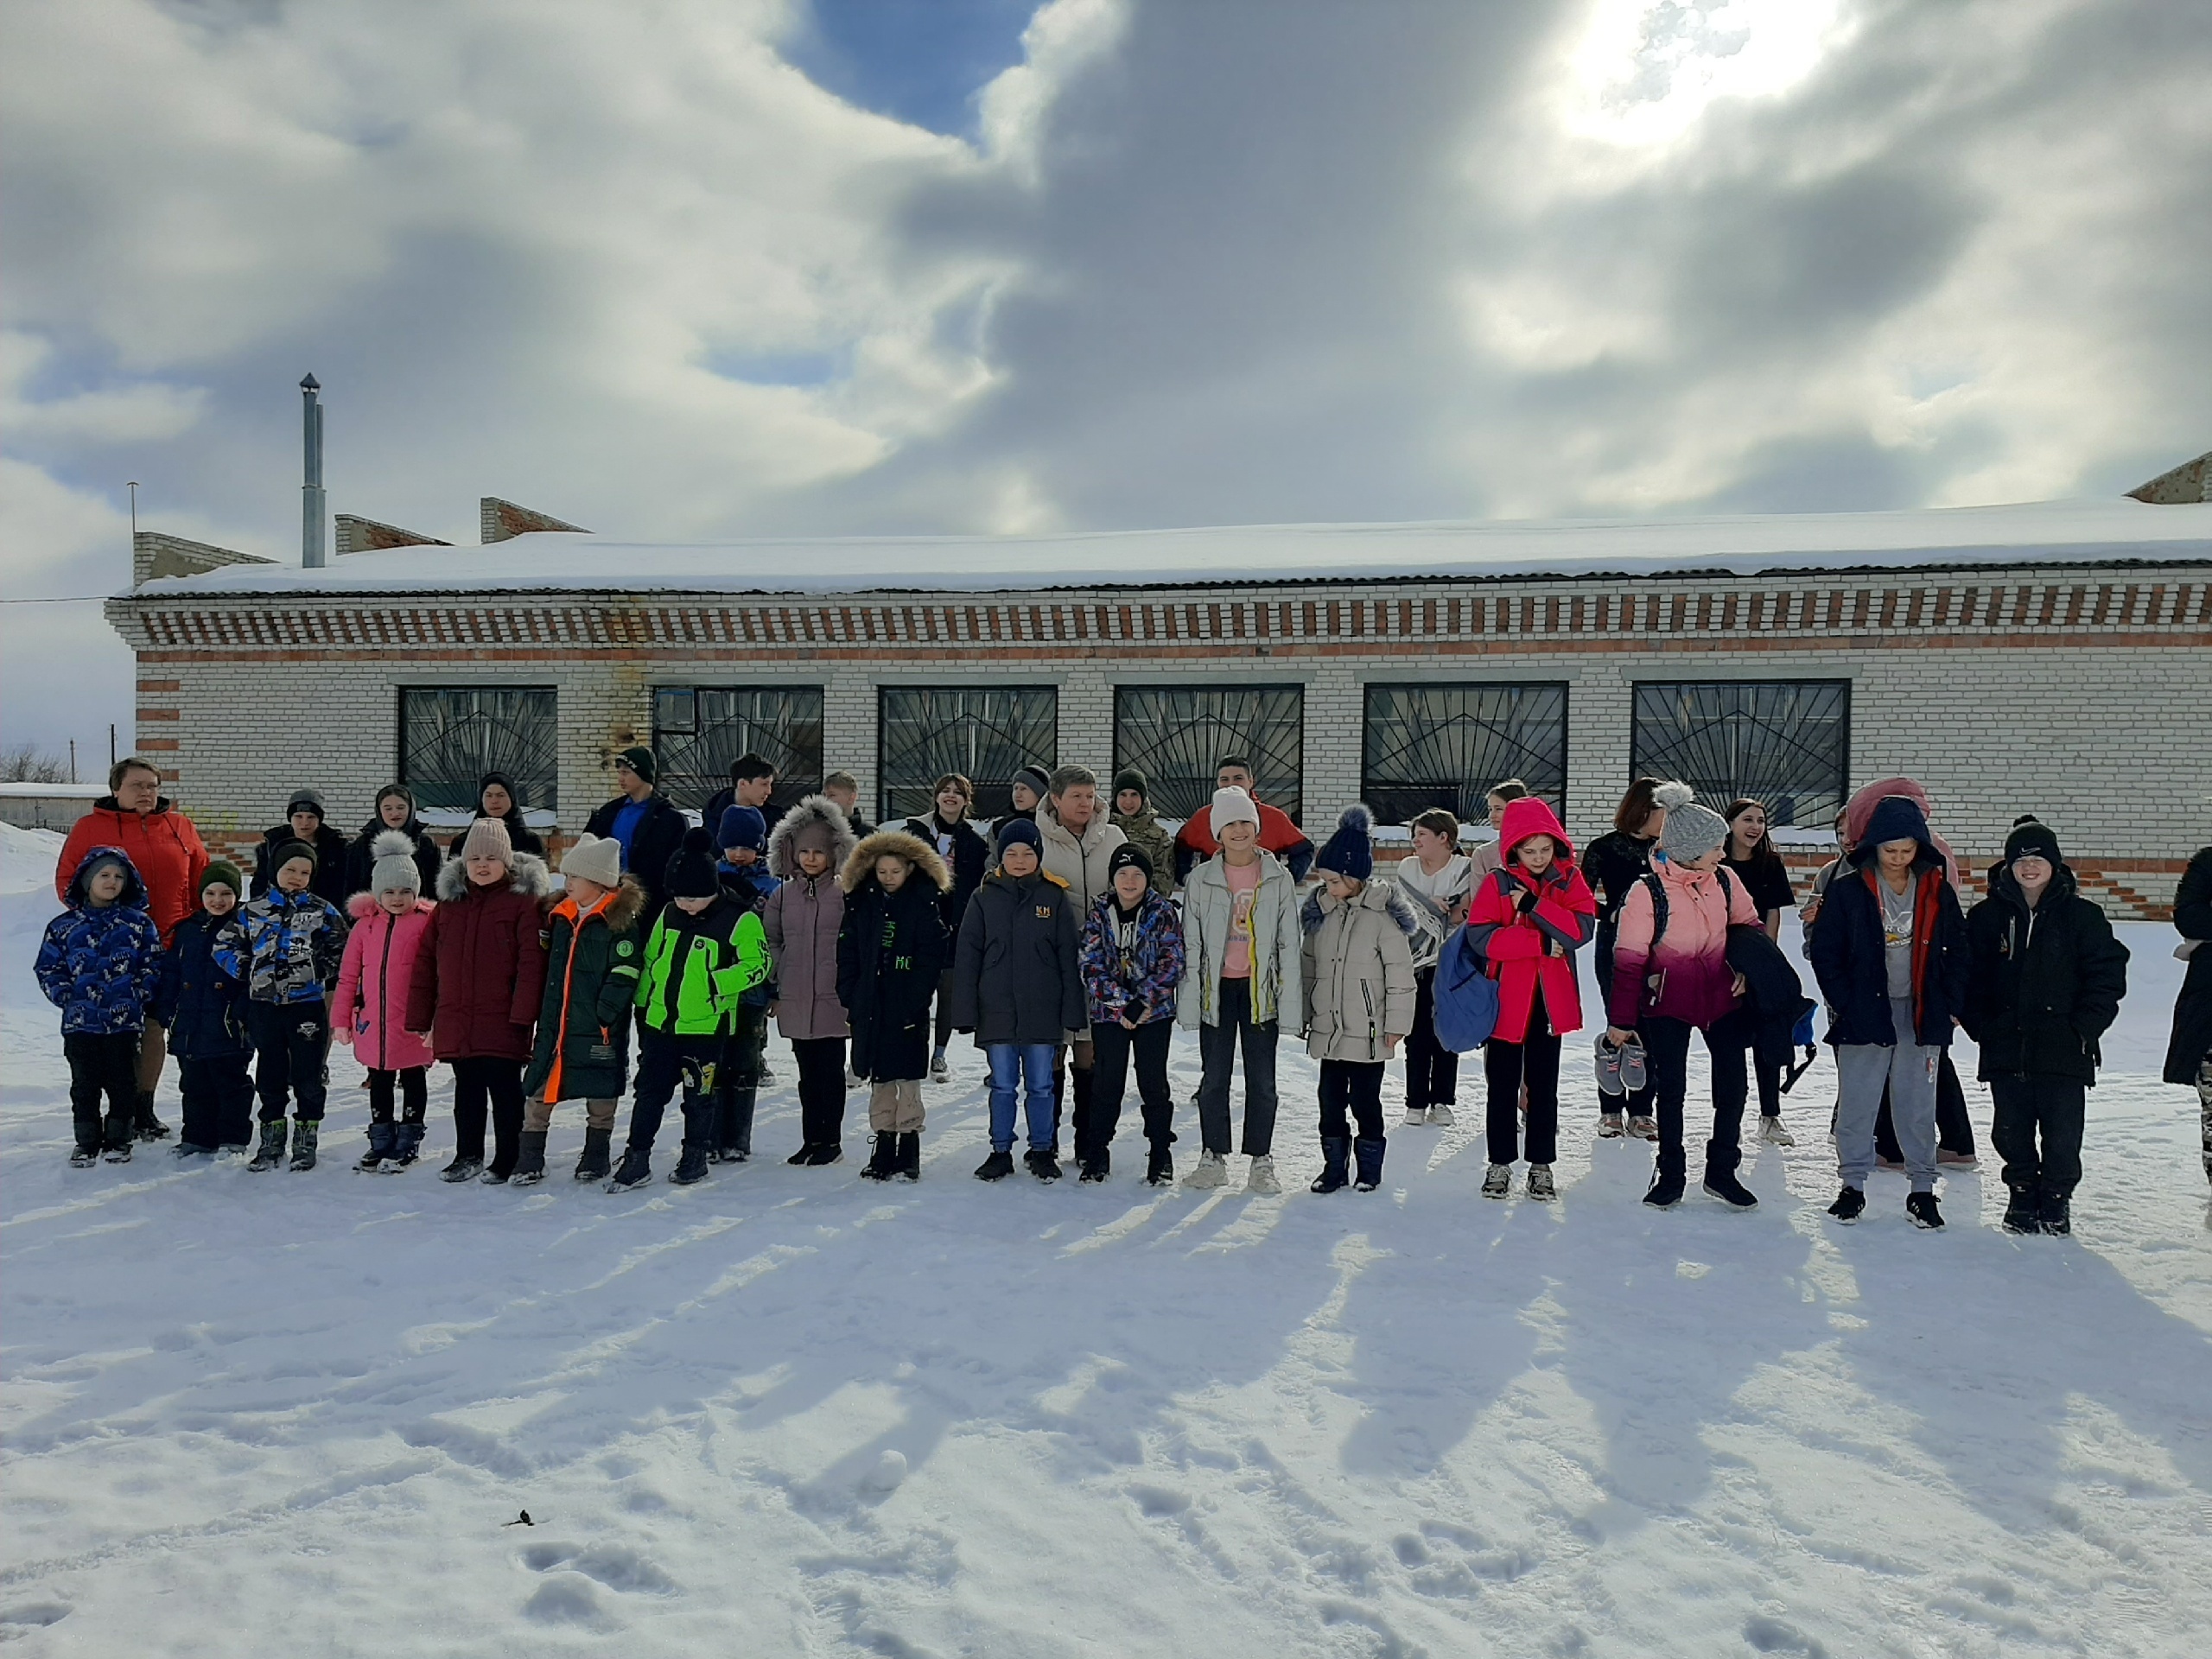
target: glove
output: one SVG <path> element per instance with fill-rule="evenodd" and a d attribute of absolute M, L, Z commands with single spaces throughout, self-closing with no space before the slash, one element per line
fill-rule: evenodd
<path fill-rule="evenodd" d="M 1516 902 L 1516 910 L 1520 914 L 1526 915 L 1533 912 L 1540 901 L 1541 894 L 1535 888 L 1522 888 Z"/>

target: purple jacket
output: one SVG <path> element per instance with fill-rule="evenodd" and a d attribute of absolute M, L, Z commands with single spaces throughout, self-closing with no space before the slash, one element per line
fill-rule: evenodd
<path fill-rule="evenodd" d="M 1079 947 L 1079 966 L 1092 1021 L 1112 1022 L 1125 1017 L 1141 1026 L 1175 1016 L 1178 988 L 1185 969 L 1185 948 L 1179 911 L 1173 902 L 1148 890 L 1137 912 L 1134 945 L 1125 961 L 1117 942 L 1116 899 L 1110 890 L 1094 905 L 1084 927 Z"/>

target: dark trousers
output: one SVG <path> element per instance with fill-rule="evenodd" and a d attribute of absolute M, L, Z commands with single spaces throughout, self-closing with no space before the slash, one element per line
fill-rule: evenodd
<path fill-rule="evenodd" d="M 2080 1156 L 2086 1109 L 2086 1084 L 2047 1075 L 1993 1077 L 1989 1084 L 1995 1106 L 1991 1138 L 2003 1162 L 2002 1178 L 2007 1188 L 2035 1187 L 2056 1196 L 2070 1196 L 2082 1174 Z"/>
<path fill-rule="evenodd" d="M 1680 1178 L 1685 1174 L 1684 1124 L 1688 1056 L 1694 1027 L 1686 1021 L 1648 1015 L 1638 1024 L 1650 1070 L 1659 1134 L 1658 1173 Z M 1702 1033 L 1711 1064 L 1713 1128 L 1707 1146 L 1706 1168 L 1711 1173 L 1732 1173 L 1739 1166 L 1741 1122 L 1749 1091 L 1746 1038 L 1733 1024 L 1740 1016 L 1731 1014 Z"/>
<path fill-rule="evenodd" d="M 1075 1153 L 1079 1161 L 1107 1151 L 1117 1130 L 1131 1065 L 1134 1061 L 1147 1141 L 1159 1147 L 1174 1141 L 1172 1123 L 1173 1109 L 1166 1067 L 1174 1020 L 1170 1017 L 1139 1025 L 1133 1032 L 1115 1020 L 1092 1024 L 1094 1058 L 1083 1134 L 1078 1135 Z"/>
<path fill-rule="evenodd" d="M 1385 1137 L 1380 1093 L 1387 1065 L 1382 1062 L 1365 1063 L 1323 1060 L 1319 1069 L 1319 1134 L 1324 1141 L 1350 1138 L 1352 1133 L 1347 1117 L 1356 1123 L 1358 1138 L 1380 1141 Z"/>
<path fill-rule="evenodd" d="M 718 1066 L 727 1043 L 723 1037 L 664 1034 L 648 1028 L 640 1029 L 639 1058 L 628 1140 L 630 1149 L 651 1152 L 668 1103 L 680 1087 L 683 1090 L 683 1147 L 712 1149 Z"/>
<path fill-rule="evenodd" d="M 70 1090 L 76 1147 L 87 1153 L 124 1147 L 132 1141 L 137 1094 L 137 1072 L 141 1036 L 137 1031 L 109 1033 L 65 1033 L 62 1043 L 71 1077 Z M 101 1103 L 104 1096 L 109 1104 L 104 1121 Z"/>
<path fill-rule="evenodd" d="M 1975 1138 L 1962 1087 L 1948 1048 L 1942 1053 L 1938 1067 L 1936 1101 L 1937 1143 L 1940 1151 L 1971 1157 L 1976 1154 Z M 1877 1154 L 1887 1163 L 1903 1164 L 1904 1154 L 1895 1134 L 1886 1087 L 1875 1123 Z"/>
<path fill-rule="evenodd" d="M 948 1047 L 952 1033 L 951 1001 L 954 970 L 948 966 L 941 976 L 936 996 L 933 1020 L 934 1049 L 941 1052 Z"/>
<path fill-rule="evenodd" d="M 493 1155 L 486 1166 L 492 1173 L 504 1176 L 512 1173 L 519 1153 L 519 1139 L 525 1109 L 522 1083 L 523 1062 L 493 1057 L 477 1057 L 450 1061 L 454 1076 L 454 1101 L 457 1158 L 470 1162 L 484 1162 L 487 1109 L 493 1136 Z"/>
<path fill-rule="evenodd" d="M 255 1081 L 260 1103 L 258 1116 L 264 1122 L 283 1121 L 290 1100 L 296 1098 L 296 1116 L 300 1122 L 321 1122 L 327 1101 L 327 1060 L 330 1031 L 327 1005 L 319 1001 L 297 1003 L 248 1002 L 248 1025 L 256 1055 Z"/>
<path fill-rule="evenodd" d="M 1217 1024 L 1199 1026 L 1202 1071 L 1198 1103 L 1204 1148 L 1225 1156 L 1230 1149 L 1230 1090 L 1236 1058 L 1241 1048 L 1244 1069 L 1245 1103 L 1242 1150 L 1251 1156 L 1269 1155 L 1278 1103 L 1275 1065 L 1278 1027 L 1274 1022 L 1253 1023 L 1249 980 L 1224 978 L 1220 982 Z"/>
<path fill-rule="evenodd" d="M 1437 1104 L 1450 1106 L 1455 1103 L 1459 1056 L 1438 1044 L 1433 1031 L 1433 989 L 1436 969 L 1431 967 L 1416 969 L 1413 1027 L 1405 1045 L 1406 1102 L 1408 1110 Z"/>
<path fill-rule="evenodd" d="M 1483 1047 L 1486 1086 L 1485 1124 L 1489 1160 L 1507 1165 L 1516 1161 L 1519 1124 L 1518 1103 L 1524 1084 L 1528 1095 L 1526 1154 L 1529 1163 L 1548 1165 L 1556 1161 L 1559 1096 L 1558 1084 L 1562 1039 L 1552 1033 L 1540 997 L 1532 1009 L 1523 1042 L 1511 1043 L 1493 1036 Z"/>
<path fill-rule="evenodd" d="M 1781 1115 L 1781 1082 L 1783 1068 L 1778 1065 L 1759 1060 L 1754 1052 L 1751 1064 L 1756 1084 L 1761 1116 L 1778 1118 Z"/>
<path fill-rule="evenodd" d="M 397 1070 L 370 1069 L 367 1074 L 372 1122 L 393 1123 L 396 1093 L 405 1123 L 419 1126 L 425 1122 L 427 1108 L 427 1067 L 413 1067 Z M 481 1147 L 481 1132 L 480 1128 L 477 1144 Z"/>
<path fill-rule="evenodd" d="M 181 1058 L 179 1063 L 182 1117 L 179 1140 L 181 1145 L 207 1148 L 244 1147 L 252 1142 L 254 1090 L 246 1054 L 238 1054 L 203 1058 Z"/>
<path fill-rule="evenodd" d="M 840 1037 L 792 1040 L 791 1044 L 798 1071 L 798 1089 L 802 1116 L 802 1141 L 805 1146 L 840 1143 L 847 1100 L 845 1079 L 846 1039 Z"/>
<path fill-rule="evenodd" d="M 764 1069 L 768 1018 L 766 1004 L 743 1003 L 734 1011 L 733 1029 L 722 1040 L 712 1089 L 720 1126 L 715 1140 L 716 1149 L 751 1156 L 759 1079 Z"/>

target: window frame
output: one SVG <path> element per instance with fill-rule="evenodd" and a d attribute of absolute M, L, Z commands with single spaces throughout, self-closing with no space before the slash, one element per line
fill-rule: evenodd
<path fill-rule="evenodd" d="M 1180 694 L 1221 696 L 1289 693 L 1294 699 L 1296 773 L 1286 804 L 1285 784 L 1274 772 L 1281 760 L 1279 751 L 1225 736 L 1212 747 L 1213 760 L 1236 748 L 1262 750 L 1251 757 L 1258 773 L 1255 782 L 1263 800 L 1282 810 L 1295 823 L 1302 823 L 1304 809 L 1306 715 L 1309 683 L 1302 679 L 1271 679 L 1253 683 L 1178 679 L 1121 682 L 1112 687 L 1112 748 L 1114 773 L 1134 765 L 1145 771 L 1154 792 L 1147 801 L 1163 817 L 1186 817 L 1160 798 L 1163 786 L 1173 787 L 1173 780 L 1125 742 L 1124 698 Z M 1211 761 L 1202 776 L 1205 798 L 1192 806 L 1193 813 L 1210 803 L 1213 768 Z M 1111 777 L 1102 779 L 1102 793 L 1110 790 Z M 1227 725 L 1217 718 L 1211 723 L 1218 732 Z"/>
<path fill-rule="evenodd" d="M 515 779 L 518 807 L 531 811 L 559 812 L 560 689 L 557 683 L 484 682 L 402 683 L 395 686 L 396 737 L 395 776 L 410 791 L 418 810 L 474 812 L 480 803 L 479 780 L 488 771 L 502 771 Z M 546 698 L 545 762 L 543 772 L 493 759 L 466 780 L 466 800 L 450 804 L 424 798 L 424 788 L 437 786 L 416 776 L 415 746 L 410 743 L 409 699 L 426 696 L 447 696 L 460 693 L 505 695 L 536 694 Z"/>
<path fill-rule="evenodd" d="M 1531 793 L 1544 798 L 1563 819 L 1571 774 L 1573 702 L 1572 682 L 1565 678 L 1507 680 L 1398 678 L 1368 680 L 1361 685 L 1360 766 L 1360 798 L 1376 810 L 1378 823 L 1406 823 L 1419 814 L 1388 810 L 1377 803 L 1392 792 L 1411 792 L 1416 785 L 1380 785 L 1376 779 L 1373 741 L 1376 694 L 1399 691 L 1432 692 L 1483 691 L 1556 693 L 1558 700 L 1558 747 L 1555 790 L 1531 782 Z M 1456 812 L 1464 823 L 1481 823 L 1485 817 L 1487 790 L 1508 777 L 1519 776 L 1527 780 L 1533 767 L 1522 761 L 1508 763 L 1494 775 L 1462 780 L 1456 802 L 1438 801 L 1432 804 Z M 1535 753 L 1523 745 L 1523 754 Z"/>
<path fill-rule="evenodd" d="M 1643 738 L 1645 693 L 1664 688 L 1732 690 L 1764 687 L 1817 688 L 1839 691 L 1834 803 L 1808 816 L 1797 804 L 1801 797 L 1780 790 L 1747 786 L 1739 777 L 1725 794 L 1694 778 L 1681 778 L 1698 788 L 1700 800 L 1718 810 L 1739 796 L 1764 802 L 1775 827 L 1826 830 L 1849 798 L 1851 791 L 1854 680 L 1847 676 L 1798 677 L 1770 676 L 1751 677 L 1640 679 L 1630 682 L 1630 782 L 1638 776 L 1681 777 L 1681 768 L 1648 761 Z"/>
<path fill-rule="evenodd" d="M 816 701 L 815 729 L 817 746 L 813 772 L 786 772 L 780 756 L 766 756 L 779 762 L 776 785 L 766 810 L 772 823 L 805 795 L 818 791 L 827 761 L 827 685 L 822 682 L 772 681 L 724 682 L 671 680 L 650 685 L 652 743 L 662 770 L 658 786 L 678 806 L 699 811 L 715 793 L 730 786 L 728 766 L 757 743 L 740 747 L 724 759 L 715 772 L 685 772 L 686 793 L 702 781 L 706 786 L 696 800 L 680 798 L 668 786 L 672 770 L 663 741 L 663 734 L 696 741 L 701 734 L 701 694 L 803 696 L 810 693 Z M 664 696 L 688 696 L 693 703 L 690 731 L 661 723 Z M 775 745 L 787 755 L 798 755 L 796 747 L 779 737 Z M 746 723 L 761 732 L 772 729 L 764 722 L 746 717 Z"/>
<path fill-rule="evenodd" d="M 1011 773 L 1020 765 L 1040 764 L 1049 773 L 1058 763 L 1062 687 L 1056 680 L 981 680 L 966 683 L 919 680 L 879 683 L 876 687 L 876 734 L 875 804 L 878 823 L 890 824 L 925 815 L 932 809 L 927 800 L 915 811 L 894 810 L 890 801 L 893 790 L 925 790 L 946 771 L 959 771 L 977 788 L 969 816 L 982 820 L 999 817 L 1010 809 Z M 1047 755 L 1023 757 L 1002 779 L 981 778 L 963 766 L 937 767 L 925 783 L 894 781 L 888 740 L 893 727 L 887 702 L 894 696 L 912 694 L 1003 695 L 1009 694 L 1048 695 L 1051 700 L 1051 741 Z"/>

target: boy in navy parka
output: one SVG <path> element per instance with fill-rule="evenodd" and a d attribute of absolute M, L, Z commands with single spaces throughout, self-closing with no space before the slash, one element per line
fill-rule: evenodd
<path fill-rule="evenodd" d="M 163 964 L 159 931 L 148 912 L 149 892 L 127 855 L 114 846 L 91 849 L 79 864 L 65 899 L 66 912 L 48 923 L 34 967 L 42 993 L 60 1009 L 64 1050 L 70 1069 L 75 1142 L 71 1166 L 84 1168 L 98 1161 L 104 1144 L 109 1162 L 128 1162 L 131 1157 L 139 1046 L 149 1010 L 156 1010 Z M 104 1125 L 101 1110 L 103 1095 L 109 1104 Z"/>
<path fill-rule="evenodd" d="M 171 1052 L 179 1060 L 183 1123 L 175 1154 L 180 1158 L 247 1148 L 252 1139 L 253 1084 L 248 1068 L 252 1052 L 247 1023 L 247 985 L 216 960 L 219 950 L 235 959 L 244 952 L 243 875 L 234 864 L 216 860 L 202 874 L 198 888 L 201 908 L 177 925 L 168 953 L 161 998 Z"/>

